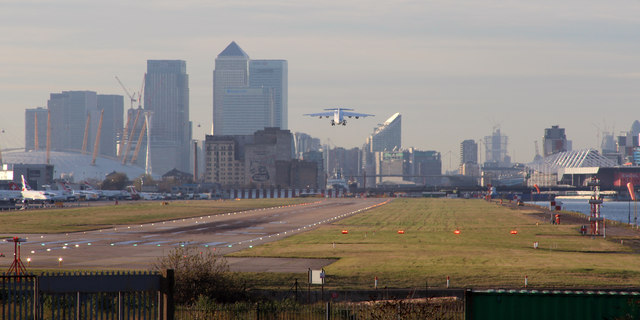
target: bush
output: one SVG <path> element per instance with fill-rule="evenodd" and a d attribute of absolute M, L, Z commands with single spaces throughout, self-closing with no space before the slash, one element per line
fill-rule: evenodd
<path fill-rule="evenodd" d="M 154 269 L 160 271 L 173 268 L 175 276 L 174 299 L 177 304 L 193 305 L 199 299 L 206 297 L 215 301 L 222 302 L 231 302 L 243 299 L 245 296 L 245 290 L 238 279 L 230 272 L 225 258 L 217 255 L 207 249 L 200 251 L 200 248 L 184 246 L 172 249 L 166 257 L 159 258 L 154 265 Z"/>

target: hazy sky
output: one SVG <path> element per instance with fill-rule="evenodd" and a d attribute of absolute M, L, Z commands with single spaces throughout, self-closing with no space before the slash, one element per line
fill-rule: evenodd
<path fill-rule="evenodd" d="M 46 105 L 50 93 L 66 90 L 91 90 L 103 94 L 125 94 L 114 78 L 116 74 L 132 93 L 139 90 L 148 59 L 185 59 L 190 80 L 190 113 L 194 126 L 194 138 L 202 139 L 212 128 L 212 75 L 215 57 L 234 40 L 254 59 L 287 59 L 289 64 L 289 130 L 305 132 L 339 147 L 360 147 L 376 125 L 398 111 L 403 115 L 403 146 L 442 152 L 444 170 L 459 163 L 459 143 L 465 139 L 480 140 L 498 126 L 509 139 L 509 153 L 515 161 L 528 162 L 534 157 L 534 140 L 541 141 L 544 128 L 560 124 L 576 149 L 596 146 L 600 131 L 627 131 L 640 112 L 640 0 L 547 0 L 530 1 L 482 0 L 353 1 L 201 0 L 172 1 L 0 0 L 0 110 L 2 114 L 0 148 L 24 147 L 24 109 Z M 335 106 L 350 107 L 377 117 L 350 121 L 346 127 L 331 127 L 329 121 L 301 116 Z"/>

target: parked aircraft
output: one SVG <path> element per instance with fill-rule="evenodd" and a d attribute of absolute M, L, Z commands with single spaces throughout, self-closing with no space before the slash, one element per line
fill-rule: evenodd
<path fill-rule="evenodd" d="M 99 200 L 100 198 L 99 194 L 95 192 L 82 190 L 72 189 L 68 183 L 64 182 L 63 182 L 61 183 L 60 183 L 65 192 L 71 194 L 78 200 Z"/>
<path fill-rule="evenodd" d="M 51 200 L 56 201 L 73 201 L 77 200 L 77 197 L 71 192 L 69 192 L 62 187 L 59 186 L 58 189 L 52 189 L 50 185 L 42 185 L 43 191 L 47 192 L 51 197 Z"/>
<path fill-rule="evenodd" d="M 345 126 L 347 122 L 344 118 L 345 117 L 358 119 L 361 117 L 363 118 L 369 116 L 375 116 L 372 114 L 365 114 L 361 113 L 349 112 L 354 109 L 344 108 L 332 108 L 324 110 L 330 110 L 330 112 L 326 112 L 307 114 L 303 115 L 322 118 L 323 117 L 327 118 L 332 117 L 334 118 L 330 122 L 332 126 L 341 125 Z"/>
<path fill-rule="evenodd" d="M 26 202 L 34 201 L 39 202 L 51 202 L 53 201 L 52 197 L 50 193 L 46 191 L 36 190 L 32 190 L 25 180 L 24 176 L 21 176 L 22 184 L 22 188 L 21 193 L 23 201 Z"/>

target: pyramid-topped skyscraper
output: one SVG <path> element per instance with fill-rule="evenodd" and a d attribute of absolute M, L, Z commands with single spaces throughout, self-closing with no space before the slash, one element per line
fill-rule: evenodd
<path fill-rule="evenodd" d="M 251 60 L 245 51 L 240 48 L 235 42 L 231 42 L 216 58 L 213 74 L 213 135 L 250 135 L 267 127 L 276 127 L 287 130 L 287 60 Z"/>

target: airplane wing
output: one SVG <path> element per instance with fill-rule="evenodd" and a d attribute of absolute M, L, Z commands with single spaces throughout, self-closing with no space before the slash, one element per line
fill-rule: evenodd
<path fill-rule="evenodd" d="M 358 113 L 345 111 L 341 113 L 343 114 L 342 115 L 346 117 L 354 117 L 358 118 L 362 117 L 363 118 L 369 116 L 375 116 L 372 114 L 368 114 Z"/>
<path fill-rule="evenodd" d="M 334 116 L 334 112 L 324 112 L 320 113 L 304 114 L 302 114 L 306 116 L 319 117 L 332 117 Z"/>

